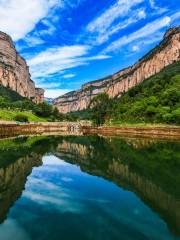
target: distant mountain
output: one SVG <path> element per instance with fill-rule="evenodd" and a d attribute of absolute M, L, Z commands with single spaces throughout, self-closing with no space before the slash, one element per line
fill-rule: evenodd
<path fill-rule="evenodd" d="M 134 87 L 130 89 L 119 98 L 108 99 L 107 97 L 105 102 L 102 94 L 97 97 L 100 102 L 98 110 L 88 109 L 83 110 L 70 113 L 71 117 L 75 117 L 79 119 L 88 119 L 97 122 L 97 116 L 103 122 L 110 125 L 117 125 L 125 123 L 135 123 L 133 124 L 142 123 L 153 123 L 180 124 L 180 60 L 166 67 L 160 72 L 142 82 Z"/>
<path fill-rule="evenodd" d="M 51 105 L 53 105 L 54 101 L 54 99 L 52 98 L 44 98 L 44 102 L 45 101 Z"/>
<path fill-rule="evenodd" d="M 139 84 L 146 79 L 158 73 L 166 67 L 171 64 L 180 60 L 180 27 L 176 27 L 174 28 L 170 28 L 165 34 L 163 39 L 158 46 L 153 49 L 142 58 L 133 65 L 127 68 L 120 71 L 109 77 L 84 84 L 80 90 L 70 92 L 54 100 L 54 104 L 59 110 L 60 112 L 64 113 L 80 111 L 88 108 L 90 101 L 99 94 L 104 92 L 108 94 L 110 98 L 121 97 L 125 92 Z"/>

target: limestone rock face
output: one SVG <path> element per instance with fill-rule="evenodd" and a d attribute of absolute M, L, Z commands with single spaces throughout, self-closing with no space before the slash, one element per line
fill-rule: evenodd
<path fill-rule="evenodd" d="M 0 84 L 13 90 L 20 94 L 21 96 L 26 97 L 33 100 L 34 102 L 38 103 L 43 101 L 44 91 L 43 89 L 37 89 L 35 88 L 35 84 L 31 79 L 29 71 L 29 69 L 26 62 L 17 52 L 14 46 L 11 38 L 6 34 L 2 32 L 0 32 Z"/>
<path fill-rule="evenodd" d="M 64 95 L 58 98 L 54 101 L 54 105 L 58 108 L 60 112 L 65 113 L 69 112 L 82 110 L 88 108 L 90 102 L 92 98 L 105 91 L 111 98 L 118 96 L 119 98 L 122 94 L 143 81 L 159 72 L 164 68 L 172 63 L 180 60 L 180 27 L 176 27 L 168 30 L 165 34 L 163 39 L 158 46 L 151 51 L 145 56 L 132 66 L 122 70 L 107 78 L 95 81 L 84 84 L 80 90 L 71 92 Z"/>

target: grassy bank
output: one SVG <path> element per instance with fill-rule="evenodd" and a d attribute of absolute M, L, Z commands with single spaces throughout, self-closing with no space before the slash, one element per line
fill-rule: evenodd
<path fill-rule="evenodd" d="M 27 117 L 29 122 L 47 122 L 47 119 L 45 118 L 39 117 L 32 113 L 33 112 L 27 111 L 20 111 L 0 109 L 0 120 L 9 121 L 14 121 L 16 116 L 18 115 L 22 115 L 22 114 Z"/>

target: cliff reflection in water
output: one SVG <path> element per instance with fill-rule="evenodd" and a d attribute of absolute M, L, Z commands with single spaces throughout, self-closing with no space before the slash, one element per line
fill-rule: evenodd
<path fill-rule="evenodd" d="M 179 144 L 178 142 L 170 142 L 147 139 L 117 138 L 85 137 L 71 138 L 67 137 L 63 142 L 58 144 L 55 155 L 71 163 L 80 165 L 82 171 L 87 172 L 94 175 L 103 177 L 112 181 L 118 185 L 136 193 L 146 204 L 159 214 L 168 224 L 170 230 L 176 235 L 180 235 L 180 173 L 179 171 L 180 167 Z"/>
<path fill-rule="evenodd" d="M 143 201 L 147 205 L 160 215 L 166 222 L 170 230 L 176 235 L 180 235 L 180 188 L 180 174 L 178 170 L 180 169 L 179 146 L 179 142 L 142 139 L 120 138 L 106 138 L 93 136 L 85 137 L 70 137 L 43 137 L 23 138 L 0 141 L 0 221 L 4 220 L 10 207 L 21 194 L 24 188 L 28 176 L 31 172 L 33 167 L 39 167 L 42 163 L 42 157 L 46 154 L 52 154 L 72 164 L 80 165 L 81 170 L 90 174 L 102 177 L 111 181 L 124 188 L 136 193 Z"/>
<path fill-rule="evenodd" d="M 28 176 L 31 172 L 33 167 L 39 167 L 42 163 L 42 157 L 45 152 L 43 149 L 44 143 L 43 138 L 39 137 L 30 138 L 24 137 L 26 138 L 8 139 L 4 139 L 0 140 L 0 223 L 4 221 L 6 217 L 7 213 L 9 209 L 16 199 L 20 197 L 25 186 L 26 181 Z"/>

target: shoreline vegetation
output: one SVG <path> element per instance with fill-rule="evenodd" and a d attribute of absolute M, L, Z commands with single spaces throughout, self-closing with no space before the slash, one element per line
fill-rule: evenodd
<path fill-rule="evenodd" d="M 79 119 L 88 119 L 93 121 L 94 125 L 99 126 L 104 124 L 109 126 L 132 125 L 147 125 L 151 124 L 180 125 L 180 61 L 172 64 L 163 69 L 162 71 L 155 75 L 145 80 L 128 91 L 121 94 L 121 95 L 114 98 L 110 98 L 106 93 L 102 93 L 93 98 L 88 109 L 77 112 L 73 112 L 69 114 L 72 117 Z"/>
<path fill-rule="evenodd" d="M 120 126 L 105 126 L 95 127 L 91 125 L 87 122 L 54 122 L 24 123 L 20 123 L 9 121 L 0 121 L 0 136 L 9 136 L 32 135 L 103 135 L 116 136 L 127 135 L 156 138 L 171 138 L 180 139 L 180 126 L 168 125 L 163 125 L 159 124 L 155 125 L 151 124 L 144 125 L 140 124 L 139 125 L 129 124 L 124 124 Z"/>
<path fill-rule="evenodd" d="M 108 95 L 104 93 L 100 94 L 92 99 L 88 109 L 76 112 L 65 114 L 60 113 L 57 108 L 45 102 L 38 104 L 33 103 L 32 101 L 21 96 L 17 93 L 0 85 L 0 123 L 3 129 L 8 128 L 8 124 L 14 124 L 18 126 L 25 126 L 30 128 L 43 125 L 43 123 L 50 127 L 56 125 L 58 132 L 62 126 L 68 126 L 73 129 L 77 129 L 85 127 L 91 132 L 102 133 L 104 128 L 106 133 L 108 131 L 112 133 L 117 134 L 118 131 L 122 132 L 122 129 L 130 129 L 125 131 L 133 132 L 135 128 L 137 133 L 137 130 L 142 133 L 142 129 L 156 129 L 154 130 L 163 129 L 165 133 L 161 135 L 170 135 L 171 129 L 179 134 L 180 128 L 180 61 L 170 65 L 157 74 L 147 79 L 127 92 L 121 94 L 123 96 L 110 99 Z M 57 127 L 61 126 L 59 130 Z"/>

